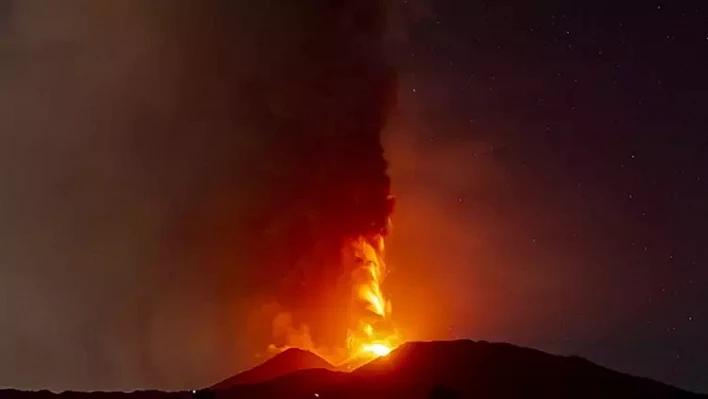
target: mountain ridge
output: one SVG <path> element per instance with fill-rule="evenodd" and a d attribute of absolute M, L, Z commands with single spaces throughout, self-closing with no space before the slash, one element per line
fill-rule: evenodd
<path fill-rule="evenodd" d="M 568 397 L 585 398 L 608 397 L 637 398 L 708 398 L 708 396 L 690 392 L 647 378 L 634 376 L 609 369 L 578 356 L 563 356 L 550 354 L 536 349 L 522 347 L 506 343 L 492 343 L 485 341 L 458 340 L 444 341 L 410 342 L 402 345 L 387 356 L 378 358 L 348 373 L 325 370 L 302 370 L 251 386 L 247 391 L 266 397 L 270 395 L 278 396 L 277 392 L 288 392 L 295 396 L 307 397 L 316 393 L 322 398 L 324 392 L 340 397 L 354 397 L 364 395 L 381 398 L 402 395 L 408 397 L 423 397 L 437 387 L 446 387 L 445 393 L 456 392 L 457 397 L 485 397 L 508 398 L 537 397 L 555 398 Z M 235 388 L 221 392 L 220 397 L 246 397 L 246 391 Z"/>
<path fill-rule="evenodd" d="M 217 383 L 210 387 L 212 389 L 222 390 L 230 388 L 237 385 L 242 385 L 255 384 L 266 381 L 301 370 L 312 369 L 320 369 L 333 370 L 336 368 L 324 359 L 312 352 L 297 348 L 289 348 L 268 359 L 262 363 L 252 368 L 225 379 Z"/>
<path fill-rule="evenodd" d="M 203 390 L 190 392 L 173 392 L 143 391 L 130 393 L 112 392 L 65 392 L 57 395 L 47 391 L 31 392 L 0 390 L 0 396 L 4 399 L 70 399 L 187 399 L 290 398 L 351 399 L 365 397 L 369 399 L 401 398 L 414 399 L 491 398 L 505 399 L 532 398 L 558 399 L 563 398 L 649 398 L 708 399 L 708 395 L 689 392 L 654 380 L 614 371 L 577 356 L 561 356 L 510 344 L 468 340 L 411 342 L 402 345 L 387 356 L 378 358 L 350 372 L 339 371 L 323 359 L 313 353 L 298 349 L 287 350 L 242 373 L 237 374 Z"/>

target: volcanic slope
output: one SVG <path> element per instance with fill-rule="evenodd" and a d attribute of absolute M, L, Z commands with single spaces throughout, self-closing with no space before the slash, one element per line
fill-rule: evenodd
<path fill-rule="evenodd" d="M 253 368 L 233 376 L 214 385 L 211 389 L 224 390 L 239 385 L 254 384 L 266 381 L 301 370 L 310 369 L 319 369 L 334 370 L 335 367 L 322 358 L 311 352 L 296 348 L 289 348 L 257 366 Z"/>
<path fill-rule="evenodd" d="M 255 397 L 266 398 L 284 397 L 301 398 L 395 398 L 617 398 L 703 398 L 708 399 L 708 395 L 695 394 L 645 378 L 636 377 L 610 370 L 575 356 L 564 357 L 502 343 L 475 342 L 468 340 L 406 343 L 387 356 L 379 358 L 350 373 L 342 373 L 325 370 L 303 370 L 259 384 L 237 387 L 216 393 L 217 398 Z"/>
<path fill-rule="evenodd" d="M 385 357 L 379 358 L 349 373 L 332 371 L 333 366 L 310 352 L 293 349 L 284 352 L 254 368 L 224 381 L 211 388 L 194 393 L 180 392 L 169 393 L 149 391 L 129 393 L 90 393 L 68 392 L 57 394 L 46 392 L 0 391 L 0 399 L 131 399 L 268 399 L 272 398 L 333 399 L 365 398 L 370 399 L 398 398 L 415 399 L 488 398 L 504 399 L 521 398 L 542 398 L 546 399 L 567 398 L 593 399 L 600 398 L 683 398 L 708 399 L 708 395 L 694 394 L 662 383 L 609 370 L 578 357 L 564 357 L 502 343 L 492 343 L 463 340 L 406 343 Z"/>

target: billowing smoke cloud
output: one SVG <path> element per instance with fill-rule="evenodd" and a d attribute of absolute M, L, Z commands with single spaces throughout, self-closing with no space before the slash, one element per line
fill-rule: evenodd
<path fill-rule="evenodd" d="M 84 0 L 58 1 L 2 1 L 0 24 L 0 292 L 0 385 L 35 388 L 73 389 L 185 388 L 210 382 L 252 362 L 251 353 L 269 341 L 272 319 L 263 324 L 256 310 L 267 301 L 276 300 L 309 325 L 311 335 L 327 342 L 341 335 L 321 321 L 339 310 L 335 297 L 341 241 L 351 236 L 382 231 L 392 207 L 380 134 L 395 94 L 395 76 L 383 57 L 387 5 L 381 1 L 287 0 L 170 0 L 103 2 Z"/>

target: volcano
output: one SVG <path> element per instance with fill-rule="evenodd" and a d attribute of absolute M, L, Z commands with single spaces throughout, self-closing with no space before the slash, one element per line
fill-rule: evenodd
<path fill-rule="evenodd" d="M 503 343 L 490 343 L 483 341 L 458 340 L 452 341 L 413 342 L 402 345 L 386 356 L 380 357 L 350 372 L 335 371 L 332 365 L 313 353 L 298 349 L 286 350 L 258 366 L 204 390 L 193 392 L 136 392 L 117 395 L 113 393 L 85 393 L 67 392 L 59 394 L 60 399 L 111 399 L 119 396 L 123 399 L 172 399 L 301 398 L 305 399 L 352 398 L 382 399 L 387 398 L 428 399 L 483 398 L 513 399 L 520 398 L 578 398 L 582 399 L 611 398 L 698 398 L 708 399 L 708 395 L 696 394 L 652 380 L 613 371 L 576 356 L 560 356 Z M 0 392 L 0 397 L 14 399 L 55 399 L 56 394 L 45 392 L 26 392 L 7 390 Z"/>
<path fill-rule="evenodd" d="M 600 397 L 651 398 L 702 397 L 649 379 L 633 376 L 613 371 L 576 356 L 557 356 L 540 351 L 504 343 L 491 343 L 484 341 L 459 340 L 455 341 L 414 342 L 403 345 L 387 357 L 378 359 L 354 371 L 353 375 L 375 386 L 386 386 L 393 391 L 409 392 L 416 397 L 415 392 L 445 392 L 459 397 L 534 398 L 596 398 Z"/>
<path fill-rule="evenodd" d="M 336 368 L 325 360 L 312 352 L 296 348 L 289 348 L 264 362 L 256 367 L 235 375 L 214 385 L 212 389 L 222 390 L 231 388 L 238 385 L 254 384 L 266 381 L 301 370 L 312 369 L 318 369 L 333 370 Z"/>
<path fill-rule="evenodd" d="M 384 398 L 565 398 L 708 398 L 708 396 L 689 392 L 652 380 L 613 371 L 576 356 L 560 356 L 503 343 L 489 343 L 485 341 L 457 340 L 406 343 L 389 354 L 372 361 L 349 373 L 343 373 L 320 367 L 315 370 L 302 369 L 258 384 L 232 386 L 227 389 L 216 389 L 216 398 L 278 397 L 325 398 L 347 398 L 351 397 Z"/>

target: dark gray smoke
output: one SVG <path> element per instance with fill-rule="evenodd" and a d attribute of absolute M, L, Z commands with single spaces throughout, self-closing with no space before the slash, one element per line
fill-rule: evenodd
<path fill-rule="evenodd" d="M 331 292 L 327 291 L 339 274 L 339 247 L 346 237 L 383 232 L 392 207 L 380 134 L 395 93 L 395 75 L 382 56 L 388 5 L 376 0 L 198 0 L 115 1 L 0 1 L 0 238 L 0 385 L 28 388 L 77 389 L 188 388 L 215 380 L 254 361 L 250 356 L 267 341 L 268 326 L 247 317 L 266 300 L 278 300 L 311 325 L 312 334 L 326 340 L 338 336 L 312 319 Z"/>

